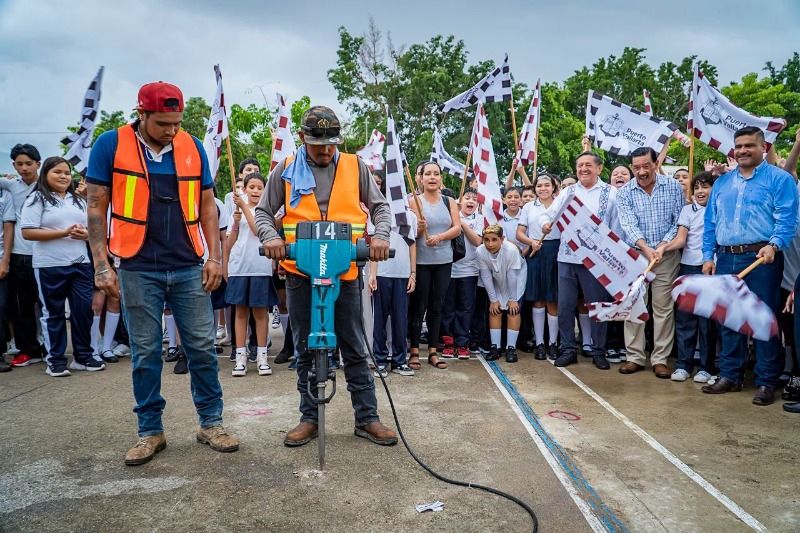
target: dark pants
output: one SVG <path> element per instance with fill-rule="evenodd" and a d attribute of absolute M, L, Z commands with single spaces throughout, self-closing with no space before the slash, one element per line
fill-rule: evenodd
<path fill-rule="evenodd" d="M 373 377 L 368 365 L 367 356 L 368 350 L 367 341 L 362 320 L 361 290 L 358 280 L 341 282 L 340 292 L 334 310 L 334 330 L 344 363 L 344 373 L 354 412 L 356 426 L 364 426 L 379 419 L 377 409 L 377 402 Z M 314 356 L 308 351 L 308 339 L 311 332 L 311 287 L 309 279 L 294 275 L 287 275 L 286 283 L 287 303 L 293 331 L 295 350 L 298 355 L 297 376 L 297 389 L 300 394 L 301 421 L 317 424 L 318 418 L 317 406 L 308 398 L 307 391 L 308 374 L 313 365 Z M 316 396 L 316 388 L 312 386 L 312 393 Z"/>
<path fill-rule="evenodd" d="M 759 298 L 771 308 L 776 315 L 780 312 L 779 291 L 783 268 L 783 253 L 778 253 L 773 263 L 759 266 L 744 278 L 747 287 Z M 721 348 L 719 366 L 721 376 L 738 383 L 742 383 L 748 354 L 746 336 L 727 328 L 720 326 Z M 755 386 L 776 387 L 783 368 L 784 359 L 780 350 L 780 339 L 774 338 L 768 341 L 755 340 Z M 717 256 L 716 273 L 719 275 L 736 274 L 751 264 L 756 258 L 756 253 L 732 254 L 720 251 Z"/>
<path fill-rule="evenodd" d="M 699 337 L 700 355 L 700 369 L 713 374 L 715 367 L 716 345 L 716 336 L 713 322 L 709 319 L 683 311 L 677 310 L 675 317 L 675 329 L 677 352 L 677 358 L 676 367 L 685 370 L 691 374 L 694 368 L 694 351 Z M 678 276 L 702 274 L 702 266 L 680 264 Z"/>
<path fill-rule="evenodd" d="M 423 317 L 425 317 L 428 329 L 429 348 L 435 347 L 439 339 L 442 309 L 450 280 L 452 262 L 438 265 L 417 265 L 417 279 L 415 291 L 412 295 L 411 303 L 413 310 L 410 332 L 410 348 L 419 348 L 421 331 Z"/>
<path fill-rule="evenodd" d="M 474 312 L 478 276 L 470 276 L 461 278 L 451 278 L 446 295 L 441 326 L 443 334 L 453 335 L 455 347 L 467 347 L 470 340 L 470 326 Z"/>
<path fill-rule="evenodd" d="M 794 375 L 800 375 L 800 309 L 798 309 L 798 303 L 795 303 L 794 320 L 794 331 L 795 331 L 793 348 L 794 356 Z M 799 274 L 795 281 L 794 290 L 796 298 L 800 293 L 800 276 Z"/>
<path fill-rule="evenodd" d="M 4 278 L 0 279 L 0 358 L 7 348 L 7 322 L 10 290 L 9 286 L 8 275 Z"/>
<path fill-rule="evenodd" d="M 470 342 L 476 342 L 481 348 L 488 349 L 490 346 L 490 341 L 488 329 L 488 313 L 489 301 L 488 294 L 484 287 L 477 286 L 476 293 L 474 310 L 471 321 L 470 334 Z"/>
<path fill-rule="evenodd" d="M 32 264 L 32 255 L 11 254 L 9 279 L 11 286 L 9 307 L 14 333 L 15 344 L 21 353 L 25 353 L 34 358 L 41 357 L 41 347 L 37 339 L 36 330 L 36 308 L 38 289 Z"/>
<path fill-rule="evenodd" d="M 407 347 L 405 333 L 407 329 L 409 296 L 407 292 L 408 278 L 392 278 L 378 276 L 377 281 L 377 289 L 373 294 L 373 314 L 374 318 L 373 337 L 373 350 L 376 362 L 380 366 L 387 366 L 389 359 L 386 330 L 387 320 L 391 317 L 392 347 L 392 366 L 397 367 L 406 364 L 407 357 L 406 353 Z"/>
<path fill-rule="evenodd" d="M 91 336 L 92 316 L 93 270 L 91 264 L 84 263 L 67 266 L 39 268 L 34 270 L 39 289 L 39 297 L 42 308 L 41 325 L 47 351 L 46 363 L 52 368 L 64 368 L 67 364 L 66 352 L 67 344 L 67 331 L 65 313 L 65 302 L 69 300 L 71 333 L 74 359 L 78 362 L 84 364 L 92 357 Z"/>
<path fill-rule="evenodd" d="M 610 321 L 607 326 L 607 331 L 606 350 L 618 350 L 625 349 L 624 334 L 624 322 L 620 321 Z"/>
<path fill-rule="evenodd" d="M 799 359 L 795 349 L 796 343 L 795 334 L 794 313 L 787 313 L 782 311 L 778 316 L 779 325 L 784 341 L 782 352 L 784 353 L 784 358 L 787 353 L 792 353 L 792 363 L 790 370 L 792 376 L 800 376 L 800 366 L 798 363 Z M 779 301 L 782 303 L 787 301 L 790 291 L 781 287 Z"/>
<path fill-rule="evenodd" d="M 611 301 L 610 295 L 585 266 L 576 264 L 558 262 L 558 301 L 559 333 L 561 341 L 560 350 L 562 354 L 576 354 L 578 346 L 575 335 L 575 312 L 578 300 L 578 290 L 581 289 L 585 302 L 589 303 Z M 592 321 L 591 326 L 592 345 L 591 350 L 592 355 L 604 355 L 606 342 L 607 322 Z"/>

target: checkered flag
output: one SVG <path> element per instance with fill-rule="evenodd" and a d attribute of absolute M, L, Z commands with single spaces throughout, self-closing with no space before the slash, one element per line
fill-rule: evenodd
<path fill-rule="evenodd" d="M 273 133 L 273 146 L 270 167 L 270 172 L 276 165 L 287 157 L 296 153 L 296 146 L 294 136 L 290 126 L 290 113 L 285 99 L 280 93 L 276 93 L 278 103 L 277 126 Z"/>
<path fill-rule="evenodd" d="M 438 129 L 434 129 L 433 143 L 433 147 L 429 160 L 437 162 L 443 171 L 460 179 L 464 176 L 464 172 L 465 168 L 464 164 L 455 159 L 445 150 L 441 134 Z"/>
<path fill-rule="evenodd" d="M 694 76 L 690 98 L 687 128 L 689 134 L 729 157 L 733 157 L 734 135 L 737 130 L 747 126 L 755 126 L 761 129 L 764 134 L 767 151 L 776 140 L 778 135 L 786 126 L 786 121 L 780 118 L 760 117 L 751 114 L 737 107 L 717 89 L 713 87 L 695 64 Z"/>
<path fill-rule="evenodd" d="M 376 129 L 374 129 L 367 144 L 355 153 L 372 169 L 375 170 L 384 170 L 385 162 L 383 154 L 386 138 L 381 132 Z"/>
<path fill-rule="evenodd" d="M 502 200 L 494 152 L 491 140 L 491 135 L 483 104 L 479 103 L 477 109 L 471 139 L 471 146 L 473 165 L 472 170 L 477 179 L 477 198 L 482 210 L 486 224 L 494 224 L 502 220 Z"/>
<path fill-rule="evenodd" d="M 217 172 L 219 167 L 222 145 L 229 134 L 222 81 L 221 71 L 218 64 L 214 66 L 216 82 L 216 89 L 215 98 L 211 108 L 210 116 L 203 142 L 203 144 L 208 160 L 210 173 L 216 180 Z"/>
<path fill-rule="evenodd" d="M 386 154 L 386 176 L 385 180 L 387 197 L 393 218 L 392 227 L 397 229 L 399 234 L 410 244 L 415 242 L 408 214 L 409 209 L 408 198 L 405 182 L 404 172 L 406 164 L 405 158 L 402 152 L 401 143 L 397 134 L 394 119 L 386 106 L 387 115 Z"/>
<path fill-rule="evenodd" d="M 93 140 L 93 134 L 99 110 L 99 103 L 101 96 L 101 87 L 104 68 L 102 65 L 85 92 L 81 117 L 77 131 L 65 137 L 60 142 L 68 148 L 65 157 L 76 172 L 83 173 L 86 169 Z"/>
<path fill-rule="evenodd" d="M 536 140 L 539 131 L 541 94 L 540 87 L 540 80 L 537 81 L 531 102 L 519 140 L 520 145 L 517 154 L 517 159 L 524 165 L 530 165 L 535 163 L 536 159 Z"/>
<path fill-rule="evenodd" d="M 440 111 L 445 112 L 455 109 L 460 109 L 470 107 L 480 102 L 485 103 L 504 101 L 510 101 L 512 98 L 512 83 L 507 53 L 501 66 L 497 67 L 483 78 L 477 84 L 466 91 L 452 98 L 440 106 Z"/>
<path fill-rule="evenodd" d="M 659 153 L 678 128 L 675 124 L 647 114 L 595 91 L 589 90 L 586 109 L 586 134 L 595 145 L 614 155 L 629 156 L 636 148 L 649 147 Z"/>

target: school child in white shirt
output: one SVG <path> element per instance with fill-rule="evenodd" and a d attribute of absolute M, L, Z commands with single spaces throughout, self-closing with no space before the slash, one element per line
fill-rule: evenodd
<path fill-rule="evenodd" d="M 504 230 L 505 240 L 515 245 L 521 251 L 523 247 L 521 243 L 517 240 L 517 227 L 521 219 L 522 213 L 522 204 L 521 189 L 517 187 L 510 187 L 505 192 L 503 200 L 506 207 L 503 212 L 503 217 L 500 223 Z"/>

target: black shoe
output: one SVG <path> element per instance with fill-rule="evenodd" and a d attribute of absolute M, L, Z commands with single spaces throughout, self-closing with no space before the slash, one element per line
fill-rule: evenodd
<path fill-rule="evenodd" d="M 538 344 L 535 348 L 534 358 L 537 360 L 545 360 L 547 359 L 547 355 L 546 350 L 544 344 Z"/>
<path fill-rule="evenodd" d="M 284 364 L 288 362 L 291 356 L 288 351 L 281 351 L 276 357 L 274 361 L 275 364 Z"/>
<path fill-rule="evenodd" d="M 185 354 L 181 352 L 181 353 L 174 366 L 173 371 L 174 374 L 186 374 L 188 371 L 188 367 L 187 358 Z"/>
<path fill-rule="evenodd" d="M 499 359 L 500 355 L 500 354 L 496 345 L 491 345 L 489 349 L 489 353 L 485 356 L 485 360 L 490 361 L 495 361 Z"/>
<path fill-rule="evenodd" d="M 610 370 L 610 365 L 605 356 L 601 354 L 599 355 L 593 355 L 593 362 L 596 367 L 601 370 Z"/>
<path fill-rule="evenodd" d="M 577 363 L 577 353 L 563 353 L 556 358 L 554 364 L 557 367 L 566 367 L 572 364 Z"/>
<path fill-rule="evenodd" d="M 428 343 L 428 339 L 427 332 L 425 333 L 421 333 L 420 338 L 420 344 L 424 344 L 427 345 Z"/>
<path fill-rule="evenodd" d="M 476 354 L 480 353 L 479 345 L 477 341 L 470 341 L 468 344 L 468 348 L 471 354 Z"/>
<path fill-rule="evenodd" d="M 800 414 L 800 402 L 791 402 L 789 403 L 784 403 L 783 406 L 783 410 L 790 413 Z"/>
<path fill-rule="evenodd" d="M 164 359 L 165 362 L 174 362 L 178 360 L 182 351 L 177 346 L 172 348 L 168 348 L 167 353 Z"/>
<path fill-rule="evenodd" d="M 525 343 L 523 352 L 524 351 L 527 353 L 533 353 L 535 350 L 537 346 L 535 345 L 535 341 L 532 339 L 527 340 Z"/>
<path fill-rule="evenodd" d="M 505 358 L 506 362 L 510 363 L 514 363 L 518 361 L 518 358 L 516 352 L 516 348 L 513 346 L 508 346 L 506 349 L 505 354 Z"/>
<path fill-rule="evenodd" d="M 552 360 L 556 360 L 558 356 L 558 349 L 557 345 L 555 343 L 548 345 L 547 352 L 547 359 Z"/>
<path fill-rule="evenodd" d="M 795 376 L 791 378 L 791 379 L 784 389 L 782 393 L 782 399 L 786 401 L 793 402 L 800 402 L 800 377 Z"/>
<path fill-rule="evenodd" d="M 254 345 L 250 344 L 249 346 L 248 344 L 248 362 L 253 363 L 257 362 L 257 347 Z"/>
<path fill-rule="evenodd" d="M 119 362 L 119 361 L 118 357 L 114 355 L 114 354 L 111 350 L 107 350 L 100 355 L 103 361 L 111 363 L 115 363 Z"/>
<path fill-rule="evenodd" d="M 232 342 L 231 348 L 231 352 L 229 357 L 230 361 L 235 362 L 236 360 L 236 351 L 235 342 Z"/>
<path fill-rule="evenodd" d="M 9 372 L 11 371 L 13 367 L 7 362 L 2 354 L 0 354 L 0 373 L 5 372 Z"/>

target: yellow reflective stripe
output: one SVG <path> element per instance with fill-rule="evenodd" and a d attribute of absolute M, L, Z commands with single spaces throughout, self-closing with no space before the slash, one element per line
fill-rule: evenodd
<path fill-rule="evenodd" d="M 125 195 L 123 214 L 126 218 L 133 218 L 133 209 L 135 197 L 136 184 L 138 178 L 135 176 L 130 175 L 126 176 Z"/>
<path fill-rule="evenodd" d="M 187 182 L 188 192 L 187 191 L 188 214 L 187 221 L 193 221 L 197 218 L 195 197 L 196 195 L 196 190 L 197 182 L 193 180 Z"/>

